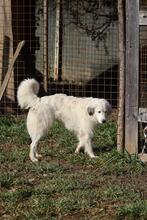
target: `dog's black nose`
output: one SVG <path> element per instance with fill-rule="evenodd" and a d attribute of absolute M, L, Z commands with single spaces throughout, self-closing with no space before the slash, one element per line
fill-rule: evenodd
<path fill-rule="evenodd" d="M 106 123 L 106 120 L 104 119 L 103 118 L 102 123 Z"/>

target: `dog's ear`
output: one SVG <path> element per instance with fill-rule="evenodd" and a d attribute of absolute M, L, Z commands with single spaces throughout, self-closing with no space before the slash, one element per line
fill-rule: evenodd
<path fill-rule="evenodd" d="M 93 115 L 95 110 L 94 109 L 93 107 L 88 107 L 87 110 L 88 113 L 91 117 Z"/>
<path fill-rule="evenodd" d="M 104 101 L 105 107 L 105 108 L 108 114 L 110 114 L 112 111 L 112 107 L 110 103 L 105 99 L 102 99 L 103 103 Z"/>
<path fill-rule="evenodd" d="M 106 108 L 108 112 L 109 115 L 112 111 L 112 107 L 111 104 L 107 101 L 106 102 Z"/>

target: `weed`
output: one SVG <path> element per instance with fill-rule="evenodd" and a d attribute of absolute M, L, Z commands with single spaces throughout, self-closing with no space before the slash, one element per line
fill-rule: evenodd
<path fill-rule="evenodd" d="M 1 174 L 0 179 L 0 187 L 2 187 L 8 189 L 12 186 L 13 180 L 12 176 L 11 175 L 7 173 L 8 174 Z"/>
<path fill-rule="evenodd" d="M 140 161 L 137 155 L 130 155 L 126 152 L 121 154 L 116 151 L 117 150 L 113 150 L 107 153 L 101 154 L 100 156 L 102 163 L 102 171 L 104 175 L 109 174 L 123 175 L 130 174 L 142 174 L 144 171 L 146 167 L 146 165 Z"/>
<path fill-rule="evenodd" d="M 122 186 L 118 185 L 112 185 L 112 186 L 105 190 L 104 191 L 104 197 L 108 199 L 119 200 L 127 200 L 128 198 L 132 199 L 131 198 L 135 200 L 140 198 L 138 197 L 140 197 L 138 193 L 134 192 L 133 188 L 132 191 L 130 188 L 120 185 Z"/>

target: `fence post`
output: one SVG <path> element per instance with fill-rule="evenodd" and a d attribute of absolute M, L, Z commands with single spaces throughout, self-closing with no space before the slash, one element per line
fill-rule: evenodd
<path fill-rule="evenodd" d="M 126 0 L 126 67 L 125 88 L 125 147 L 127 151 L 131 154 L 138 153 L 138 101 L 139 79 L 139 0 Z"/>
<path fill-rule="evenodd" d="M 125 1 L 123 0 L 118 0 L 118 22 L 119 40 L 119 92 L 118 111 L 118 117 L 117 136 L 117 148 L 118 152 L 122 152 L 124 149 L 124 104 L 125 100 L 124 98 L 125 88 L 125 73 L 124 75 L 125 67 L 125 39 L 124 34 L 125 36 L 124 27 L 124 5 Z"/>

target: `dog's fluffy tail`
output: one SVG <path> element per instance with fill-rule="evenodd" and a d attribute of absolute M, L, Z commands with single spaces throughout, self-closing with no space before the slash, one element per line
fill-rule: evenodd
<path fill-rule="evenodd" d="M 22 81 L 19 86 L 17 92 L 17 98 L 19 106 L 23 109 L 27 109 L 33 106 L 39 99 L 37 96 L 37 95 L 39 91 L 39 83 L 34 79 L 27 79 L 23 81 Z"/>

